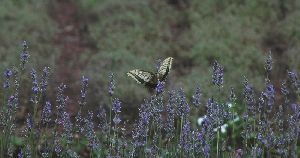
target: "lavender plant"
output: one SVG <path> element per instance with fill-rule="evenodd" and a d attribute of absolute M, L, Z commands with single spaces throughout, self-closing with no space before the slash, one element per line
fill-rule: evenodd
<path fill-rule="evenodd" d="M 160 80 L 153 89 L 155 93 L 144 100 L 138 108 L 138 115 L 134 125 L 127 122 L 121 111 L 126 108 L 126 102 L 121 101 L 122 96 L 117 96 L 115 92 L 116 85 L 115 74 L 109 74 L 108 91 L 108 96 L 110 100 L 109 106 L 99 106 L 97 111 L 83 110 L 88 109 L 89 103 L 87 98 L 89 81 L 87 77 L 81 76 L 81 88 L 79 92 L 78 103 L 79 111 L 73 116 L 68 110 L 68 97 L 65 93 L 68 87 L 63 83 L 58 85 L 56 93 L 56 102 L 51 101 L 47 94 L 49 83 L 50 67 L 45 67 L 39 76 L 37 69 L 32 66 L 31 70 L 27 70 L 26 64 L 30 64 L 28 46 L 24 41 L 20 57 L 20 63 L 18 67 L 8 68 L 3 72 L 3 99 L 0 111 L 0 151 L 1 157 L 92 157 L 107 157 L 111 158 L 128 157 L 267 157 L 299 157 L 300 108 L 299 104 L 300 86 L 296 72 L 288 71 L 287 78 L 283 80 L 279 89 L 272 79 L 273 60 L 271 53 L 267 54 L 264 67 L 266 72 L 265 87 L 262 92 L 257 92 L 254 86 L 245 76 L 242 83 L 243 89 L 243 94 L 238 94 L 238 89 L 225 89 L 224 82 L 224 67 L 216 61 L 212 65 L 212 74 L 213 96 L 205 97 L 207 93 L 197 86 L 190 100 L 183 88 L 175 88 L 168 91 L 168 80 Z M 20 88 L 27 87 L 22 84 L 23 74 L 31 79 L 30 99 L 24 102 L 30 106 L 20 104 Z M 21 106 L 28 106 L 23 123 L 19 123 L 17 116 Z M 202 120 L 197 127 L 194 115 L 199 113 L 204 110 Z M 227 98 L 218 94 L 227 92 Z M 206 105 L 202 104 L 202 100 L 207 100 Z M 282 102 L 277 96 L 282 96 Z"/>

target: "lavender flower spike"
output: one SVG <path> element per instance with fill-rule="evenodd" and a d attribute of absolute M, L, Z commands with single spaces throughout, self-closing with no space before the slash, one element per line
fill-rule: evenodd
<path fill-rule="evenodd" d="M 221 65 L 216 61 L 215 61 L 213 65 L 213 69 L 212 82 L 213 84 L 219 86 L 217 87 L 222 87 L 224 80 L 224 67 Z"/>
<path fill-rule="evenodd" d="M 200 101 L 202 94 L 200 87 L 197 87 L 195 92 L 193 96 L 192 97 L 194 106 L 197 108 L 199 108 L 199 107 L 201 103 L 201 99 Z"/>
<path fill-rule="evenodd" d="M 80 93 L 81 93 L 80 97 L 80 101 L 79 102 L 80 106 L 82 106 L 86 105 L 86 99 L 88 84 L 88 78 L 87 78 L 84 76 L 82 76 L 81 83 L 81 89 Z"/>
<path fill-rule="evenodd" d="M 21 66 L 22 69 L 24 69 L 26 63 L 27 63 L 30 56 L 27 50 L 28 48 L 27 42 L 25 40 L 22 45 L 23 47 L 23 49 L 20 56 Z"/>
<path fill-rule="evenodd" d="M 114 75 L 112 72 L 109 76 L 110 83 L 109 81 L 109 87 L 108 92 L 111 97 L 114 93 L 115 86 L 115 82 Z"/>

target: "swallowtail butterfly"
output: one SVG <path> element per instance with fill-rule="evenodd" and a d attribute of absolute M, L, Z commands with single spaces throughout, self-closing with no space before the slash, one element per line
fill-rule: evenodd
<path fill-rule="evenodd" d="M 151 72 L 138 69 L 135 69 L 128 72 L 127 75 L 134 79 L 137 83 L 144 85 L 151 88 L 155 88 L 159 80 L 160 81 L 164 81 L 170 71 L 172 64 L 173 58 L 171 57 L 169 57 L 164 60 L 163 61 L 160 66 L 157 73 L 153 73 Z"/>

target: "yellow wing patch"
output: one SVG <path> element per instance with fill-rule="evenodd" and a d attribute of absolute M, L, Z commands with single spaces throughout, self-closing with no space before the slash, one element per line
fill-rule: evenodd
<path fill-rule="evenodd" d="M 154 79 L 155 75 L 152 73 L 147 71 L 136 69 L 134 70 L 132 70 L 127 73 L 128 76 L 134 79 L 137 83 L 141 84 L 145 84 L 149 83 Z"/>
<path fill-rule="evenodd" d="M 130 70 L 132 71 L 127 72 L 127 75 L 135 80 L 138 84 L 142 84 L 150 87 L 155 88 L 158 82 L 158 80 L 163 81 L 165 80 L 172 66 L 173 59 L 172 57 L 168 57 L 162 62 L 158 70 L 157 74 L 151 72 L 138 69 Z"/>
<path fill-rule="evenodd" d="M 169 57 L 164 60 L 163 61 L 160 66 L 158 72 L 157 77 L 158 75 L 158 79 L 162 81 L 166 79 L 167 76 L 171 69 L 172 65 L 173 59 L 172 57 Z"/>

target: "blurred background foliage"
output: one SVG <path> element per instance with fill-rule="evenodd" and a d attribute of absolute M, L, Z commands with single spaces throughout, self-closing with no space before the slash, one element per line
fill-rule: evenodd
<path fill-rule="evenodd" d="M 198 84 L 202 89 L 204 98 L 203 102 L 214 93 L 211 84 L 212 66 L 213 60 L 218 60 L 225 68 L 225 84 L 223 89 L 224 99 L 232 86 L 241 94 L 242 90 L 242 75 L 245 75 L 257 90 L 262 90 L 264 82 L 264 59 L 267 52 L 271 50 L 273 54 L 275 67 L 272 76 L 277 90 L 288 69 L 299 72 L 300 68 L 299 60 L 300 42 L 300 1 L 294 0 L 228 0 L 224 1 L 214 0 L 109 0 L 77 0 L 55 1 L 45 0 L 8 1 L 2 0 L 0 4 L 0 54 L 1 58 L 0 67 L 1 72 L 14 64 L 18 63 L 22 40 L 28 40 L 32 66 L 40 72 L 44 66 L 52 67 L 52 93 L 60 81 L 70 85 L 69 96 L 75 103 L 79 95 L 80 76 L 85 74 L 89 79 L 89 107 L 107 104 L 107 98 L 108 75 L 113 71 L 117 81 L 116 94 L 124 103 L 123 110 L 136 109 L 141 104 L 144 98 L 150 95 L 146 89 L 136 83 L 125 75 L 127 71 L 137 68 L 154 71 L 158 59 L 163 59 L 169 56 L 174 57 L 173 69 L 168 77 L 167 90 L 183 87 L 189 99 Z M 54 99 L 54 94 L 49 94 Z"/>

